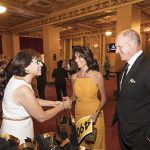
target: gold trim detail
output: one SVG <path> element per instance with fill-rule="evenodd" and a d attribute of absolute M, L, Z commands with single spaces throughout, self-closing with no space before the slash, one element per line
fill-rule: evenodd
<path fill-rule="evenodd" d="M 0 137 L 4 139 L 13 141 L 18 144 L 20 143 L 20 140 L 16 137 L 15 136 L 3 133 L 1 135 L 0 133 Z"/>

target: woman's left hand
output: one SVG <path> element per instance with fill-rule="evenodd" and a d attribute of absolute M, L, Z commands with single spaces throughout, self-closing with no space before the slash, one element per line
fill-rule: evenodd
<path fill-rule="evenodd" d="M 99 113 L 97 111 L 95 114 L 91 116 L 92 122 L 94 124 L 95 124 L 99 115 Z"/>

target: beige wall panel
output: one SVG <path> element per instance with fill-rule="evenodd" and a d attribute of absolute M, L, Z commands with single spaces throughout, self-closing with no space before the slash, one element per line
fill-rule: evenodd
<path fill-rule="evenodd" d="M 15 56 L 20 50 L 20 45 L 19 36 L 17 35 L 12 35 L 13 49 L 13 56 Z"/>
<path fill-rule="evenodd" d="M 47 67 L 47 78 L 49 82 L 53 82 L 54 80 L 51 76 L 53 69 L 56 68 L 57 64 L 57 62 L 60 58 L 60 49 L 59 51 L 60 46 L 59 35 L 59 30 L 54 27 L 44 27 L 43 30 L 43 41 L 44 57 L 45 63 Z"/>
<path fill-rule="evenodd" d="M 3 52 L 3 56 L 12 57 L 13 59 L 13 47 L 12 36 L 8 34 L 2 34 L 2 44 Z"/>

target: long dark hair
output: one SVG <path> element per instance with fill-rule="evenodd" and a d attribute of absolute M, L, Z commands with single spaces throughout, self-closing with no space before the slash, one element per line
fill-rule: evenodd
<path fill-rule="evenodd" d="M 73 50 L 73 58 L 75 58 L 75 53 L 79 53 L 80 57 L 84 58 L 88 67 L 88 70 L 87 71 L 91 70 L 95 70 L 98 71 L 99 69 L 98 63 L 96 61 L 93 56 L 93 54 L 91 50 L 90 49 L 90 48 L 84 46 L 82 47 L 74 47 Z"/>

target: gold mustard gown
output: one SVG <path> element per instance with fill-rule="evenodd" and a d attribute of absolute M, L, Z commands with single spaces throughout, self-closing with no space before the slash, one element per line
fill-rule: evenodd
<path fill-rule="evenodd" d="M 74 85 L 74 93 L 77 98 L 76 102 L 75 111 L 75 118 L 76 122 L 81 118 L 88 115 L 92 115 L 95 114 L 96 110 L 97 110 L 100 103 L 99 99 L 97 98 L 98 88 L 94 82 L 92 78 L 76 78 Z M 89 144 L 91 145 L 86 144 L 83 140 L 80 145 L 86 147 L 87 149 L 98 150 L 106 150 L 105 141 L 105 128 L 103 112 L 99 115 L 99 116 L 97 120 L 95 125 L 94 125 L 97 129 L 97 136 L 96 140 L 94 144 Z"/>

